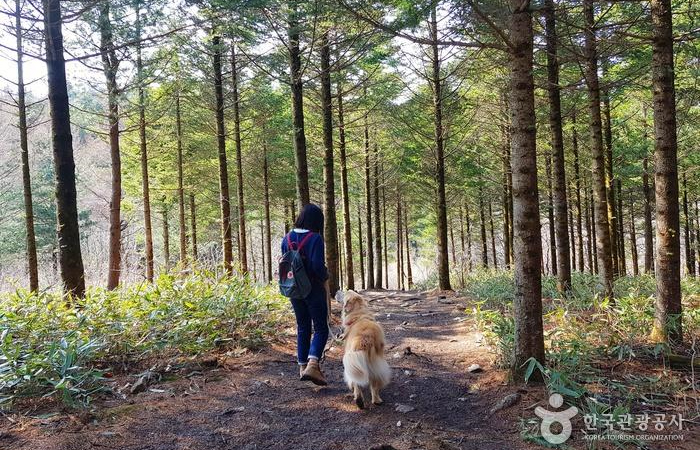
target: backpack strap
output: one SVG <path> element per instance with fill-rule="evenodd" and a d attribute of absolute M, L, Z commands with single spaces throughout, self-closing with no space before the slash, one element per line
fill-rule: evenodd
<path fill-rule="evenodd" d="M 306 236 L 299 242 L 298 243 L 291 240 L 291 233 L 287 233 L 287 240 L 288 248 L 295 251 L 301 251 L 301 250 L 304 245 L 313 234 L 313 232 L 308 232 Z"/>
<path fill-rule="evenodd" d="M 313 232 L 308 232 L 308 233 L 302 240 L 298 245 L 297 251 L 298 250 L 299 252 L 304 245 L 309 239 L 313 234 Z"/>

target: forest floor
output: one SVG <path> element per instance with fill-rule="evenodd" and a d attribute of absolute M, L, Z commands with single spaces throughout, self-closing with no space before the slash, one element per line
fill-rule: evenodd
<path fill-rule="evenodd" d="M 521 420 L 535 418 L 533 409 L 538 404 L 548 407 L 543 387 L 516 387 L 508 384 L 506 372 L 493 366 L 493 356 L 464 310 L 470 302 L 463 298 L 416 292 L 373 291 L 366 293 L 379 322 L 385 327 L 388 344 L 387 357 L 393 370 L 393 381 L 382 393 L 385 404 L 358 411 L 342 379 L 342 344 L 337 341 L 329 348 L 324 368 L 330 386 L 321 388 L 298 380 L 298 370 L 294 359 L 293 328 L 283 328 L 274 343 L 256 352 L 231 352 L 205 356 L 176 370 L 161 365 L 152 369 L 160 374 L 141 393 L 97 399 L 88 412 L 55 409 L 54 413 L 38 408 L 33 414 L 12 414 L 0 419 L 0 449 L 63 450 L 112 449 L 166 450 L 179 449 L 395 449 L 399 450 L 508 449 L 543 448 L 520 438 Z M 650 446 L 649 448 L 698 448 L 697 433 L 685 435 L 685 441 Z M 519 394 L 519 402 L 494 413 L 490 410 L 510 394 Z M 115 390 L 126 382 L 133 384 L 137 377 L 115 376 Z M 570 442 L 575 448 L 587 448 L 583 440 L 576 438 Z M 472 374 L 466 369 L 473 364 L 480 364 L 482 371 Z"/>

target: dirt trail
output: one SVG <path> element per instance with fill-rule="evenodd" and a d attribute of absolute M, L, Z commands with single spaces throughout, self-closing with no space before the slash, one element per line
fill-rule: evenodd
<path fill-rule="evenodd" d="M 379 321 L 385 328 L 389 348 L 387 354 L 393 373 L 392 383 L 382 394 L 385 404 L 360 411 L 355 406 L 342 379 L 341 348 L 336 345 L 329 350 L 324 368 L 331 385 L 321 389 L 298 380 L 294 358 L 292 329 L 281 331 L 281 345 L 274 345 L 254 355 L 249 354 L 227 360 L 223 367 L 191 373 L 176 380 L 150 385 L 151 389 L 123 400 L 105 400 L 98 403 L 94 414 L 74 415 L 63 414 L 47 419 L 24 419 L 11 423 L 5 419 L 0 429 L 0 449 L 64 450 L 111 449 L 167 450 L 176 449 L 348 449 L 393 448 L 402 450 L 417 449 L 511 449 L 534 448 L 520 440 L 517 416 L 522 406 L 489 415 L 488 409 L 516 388 L 506 385 L 503 372 L 492 368 L 490 354 L 479 341 L 481 337 L 464 318 L 465 300 L 408 292 L 376 291 L 366 293 Z M 466 368 L 475 362 L 485 370 L 471 375 Z M 409 412 L 397 412 L 397 405 L 406 405 Z M 525 399 L 521 404 L 532 404 L 531 399 Z"/>

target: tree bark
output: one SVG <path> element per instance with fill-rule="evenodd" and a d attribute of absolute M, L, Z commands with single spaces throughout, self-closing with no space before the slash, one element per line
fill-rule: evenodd
<path fill-rule="evenodd" d="M 471 224 L 468 203 L 465 202 L 464 206 L 464 210 L 466 226 L 467 253 L 467 272 L 472 272 L 472 247 Z"/>
<path fill-rule="evenodd" d="M 593 11 L 593 0 L 584 0 L 583 7 L 586 23 L 584 31 L 585 75 L 588 91 L 589 103 L 592 164 L 592 181 L 594 194 L 597 261 L 598 269 L 603 287 L 604 295 L 613 300 L 613 271 L 611 231 L 608 219 L 608 207 L 606 187 L 606 177 L 605 160 L 602 135 L 602 124 L 600 104 L 600 91 L 598 75 L 598 67 L 595 32 L 594 28 L 595 22 Z"/>
<path fill-rule="evenodd" d="M 367 264 L 366 283 L 367 289 L 374 289 L 375 285 L 374 276 L 374 260 L 373 249 L 372 194 L 371 159 L 369 137 L 368 118 L 366 113 L 364 119 L 364 139 L 365 161 L 365 173 L 366 219 L 366 234 L 367 238 L 366 253 Z"/>
<path fill-rule="evenodd" d="M 397 283 L 397 289 L 402 290 L 404 289 L 403 279 L 404 275 L 403 268 L 403 240 L 401 200 L 399 184 L 397 182 L 396 189 L 396 251 Z"/>
<path fill-rule="evenodd" d="M 569 226 L 568 219 L 567 186 L 566 180 L 560 93 L 559 78 L 559 63 L 557 53 L 558 46 L 556 28 L 554 0 L 546 0 L 544 13 L 547 55 L 547 64 L 548 82 L 547 86 L 549 102 L 549 119 L 551 135 L 552 153 L 553 187 L 553 193 L 555 220 L 555 228 L 557 263 L 557 278 L 558 290 L 562 293 L 568 292 L 571 287 L 571 264 L 570 245 L 568 231 Z"/>
<path fill-rule="evenodd" d="M 29 156 L 27 114 L 23 61 L 24 54 L 23 47 L 23 30 L 21 21 L 22 11 L 22 4 L 20 0 L 15 1 L 15 22 L 17 69 L 17 93 L 18 125 L 20 136 L 24 210 L 26 237 L 26 250 L 30 292 L 35 292 L 39 290 L 38 264 L 34 218 Z M 112 184 L 114 189 L 114 178 Z"/>
<path fill-rule="evenodd" d="M 112 290 L 119 286 L 121 267 L 121 196 L 122 198 L 119 116 L 118 96 L 119 92 L 116 77 L 119 64 L 115 53 L 110 16 L 109 2 L 103 2 L 100 7 L 99 18 L 101 57 L 108 95 L 108 106 L 109 140 L 111 167 L 111 188 L 110 203 L 108 272 L 107 289 Z"/>
<path fill-rule="evenodd" d="M 502 206 L 504 218 L 503 222 L 504 256 L 504 264 L 508 270 L 511 266 L 511 245 L 510 241 L 511 220 L 509 204 L 510 192 L 509 188 L 508 177 L 510 170 L 509 156 L 507 139 L 504 135 L 503 140 L 504 147 L 502 155 Z M 508 133 L 506 126 L 502 126 L 502 135 Z M 460 220 L 461 218 L 461 211 L 460 213 Z"/>
<path fill-rule="evenodd" d="M 381 189 L 382 195 L 382 226 L 383 240 L 384 270 L 383 269 L 384 277 L 384 287 L 388 289 L 389 287 L 389 269 L 388 256 L 387 233 L 387 225 L 386 214 L 387 210 L 386 193 L 386 182 L 384 169 L 384 165 L 382 163 L 381 167 L 382 179 L 383 181 Z"/>
<path fill-rule="evenodd" d="M 460 286 L 463 287 L 465 286 L 465 262 L 467 253 L 466 242 L 466 238 L 464 224 L 464 206 L 463 208 L 464 201 L 460 205 L 459 213 L 460 229 L 461 252 L 460 265 Z M 507 252 L 507 243 L 504 247 L 504 252 Z M 508 263 L 508 260 L 506 257 L 505 261 L 506 267 Z M 506 233 L 504 233 L 504 241 L 505 237 Z"/>
<path fill-rule="evenodd" d="M 682 341 L 682 313 L 680 279 L 680 233 L 676 118 L 671 0 L 651 0 L 651 13 L 653 28 L 652 55 L 652 71 L 655 141 L 655 184 L 657 236 L 658 251 L 656 273 L 657 290 L 656 294 L 654 328 L 652 335 L 653 340 L 677 343 Z"/>
<path fill-rule="evenodd" d="M 623 201 L 622 200 L 622 189 L 621 178 L 616 178 L 617 194 L 617 213 L 618 237 L 619 247 L 618 252 L 619 264 L 618 268 L 620 276 L 626 276 L 626 257 L 624 233 Z"/>
<path fill-rule="evenodd" d="M 298 6 L 299 0 L 289 0 L 289 6 L 291 11 L 288 18 L 288 35 L 289 43 L 288 47 L 290 68 L 292 105 L 292 110 L 296 172 L 296 183 L 297 195 L 301 208 L 310 202 L 306 140 L 304 126 L 302 70 L 300 43 L 300 22 Z"/>
<path fill-rule="evenodd" d="M 480 182 L 478 191 L 479 193 L 479 209 L 480 229 L 481 249 L 482 265 L 484 268 L 488 268 L 488 256 L 485 217 L 485 209 L 483 188 Z"/>
<path fill-rule="evenodd" d="M 192 256 L 193 263 L 196 263 L 198 259 L 197 236 L 196 215 L 195 194 L 190 194 L 189 197 L 190 208 L 191 234 Z"/>
<path fill-rule="evenodd" d="M 240 106 L 238 72 L 238 64 L 236 52 L 236 46 L 234 42 L 231 47 L 232 92 L 234 128 L 234 139 L 236 155 L 236 163 L 237 185 L 238 207 L 239 250 L 239 257 L 240 267 L 243 274 L 248 273 L 248 266 L 247 262 L 248 256 L 246 230 L 246 220 L 244 191 L 243 172 L 242 155 Z"/>
<path fill-rule="evenodd" d="M 586 248 L 588 268 L 590 273 L 594 273 L 594 260 L 592 247 L 595 241 L 593 234 L 593 228 L 591 218 L 593 214 L 592 211 L 592 206 L 590 197 L 588 194 L 588 190 L 584 194 L 585 203 L 584 210 L 585 216 L 584 218 L 587 236 L 587 243 Z"/>
<path fill-rule="evenodd" d="M 514 353 L 512 371 L 514 380 L 522 382 L 528 359 L 533 358 L 543 364 L 545 360 L 542 315 L 541 271 L 542 251 L 538 194 L 536 150 L 536 134 L 533 69 L 533 29 L 529 1 L 510 0 L 512 14 L 510 19 L 511 59 L 510 99 L 511 115 L 511 162 L 513 170 L 513 201 L 515 288 L 514 309 L 515 329 Z M 535 373 L 533 379 L 541 378 Z"/>
<path fill-rule="evenodd" d="M 568 225 L 570 248 L 570 267 L 571 271 L 577 271 L 576 250 L 576 244 L 575 228 L 573 216 L 573 212 L 572 208 L 568 208 Z M 571 201 L 570 198 L 568 205 Z"/>
<path fill-rule="evenodd" d="M 603 114 L 605 119 L 603 123 L 604 127 L 604 141 L 605 181 L 607 205 L 608 222 L 610 229 L 611 252 L 613 277 L 619 276 L 621 271 L 620 267 L 618 223 L 615 193 L 615 182 L 613 170 L 613 154 L 611 122 L 610 103 L 609 94 L 607 88 L 602 91 L 603 105 Z M 604 66 L 603 73 L 607 72 Z"/>
<path fill-rule="evenodd" d="M 637 244 L 637 236 L 635 220 L 635 212 L 633 195 L 630 192 L 630 244 L 633 270 L 633 274 L 635 277 L 639 275 L 639 264 Z"/>
<path fill-rule="evenodd" d="M 443 106 L 441 66 L 438 44 L 437 18 L 436 7 L 432 8 L 430 28 L 432 45 L 431 44 L 432 55 L 431 59 L 432 67 L 431 81 L 433 94 L 435 141 L 436 171 L 437 197 L 437 227 L 438 249 L 438 286 L 440 290 L 451 290 L 449 275 L 449 267 L 447 233 L 447 206 L 445 180 L 444 130 L 442 121 L 443 117 Z"/>
<path fill-rule="evenodd" d="M 696 262 L 698 263 L 698 267 L 696 273 L 696 274 L 700 275 L 700 201 L 696 199 L 695 202 L 695 210 L 696 226 L 695 230 L 696 254 Z"/>
<path fill-rule="evenodd" d="M 67 85 L 63 50 L 62 20 L 59 0 L 43 0 L 48 93 L 50 110 L 52 143 L 55 178 L 55 186 L 60 273 L 65 293 L 80 298 L 85 296 L 85 281 L 80 238 L 74 161 Z"/>
<path fill-rule="evenodd" d="M 495 232 L 494 227 L 493 214 L 491 201 L 489 199 L 488 207 L 490 230 L 491 245 L 493 260 L 493 268 L 498 270 L 498 260 L 496 250 Z M 453 243 L 453 253 L 454 251 L 454 241 Z"/>
<path fill-rule="evenodd" d="M 23 191 L 24 213 L 26 237 L 26 252 L 30 291 L 35 292 L 39 290 L 38 267 L 38 262 L 35 231 L 29 155 L 27 115 L 23 60 L 24 55 L 23 46 L 22 10 L 22 4 L 20 0 L 15 1 L 15 24 L 17 67 L 17 92 L 18 126 L 20 137 Z"/>
<path fill-rule="evenodd" d="M 264 245 L 266 256 L 266 279 L 268 283 L 272 281 L 272 258 L 271 235 L 270 193 L 269 168 L 268 151 L 265 139 L 263 137 L 263 175 L 264 197 L 264 207 L 265 223 L 264 227 L 265 233 Z"/>
<path fill-rule="evenodd" d="M 342 85 L 340 80 L 342 75 L 339 72 L 339 80 L 337 84 L 338 125 L 340 162 L 341 174 L 341 191 L 343 206 L 343 225 L 346 262 L 345 267 L 347 289 L 355 290 L 352 241 L 352 235 L 350 215 L 350 199 L 348 183 L 348 176 L 346 146 L 344 114 Z"/>
<path fill-rule="evenodd" d="M 184 164 L 182 138 L 181 101 L 180 83 L 179 74 L 179 66 L 178 69 L 178 76 L 175 108 L 176 106 L 176 129 L 177 153 L 178 209 L 179 239 L 179 254 L 180 264 L 184 267 L 187 261 L 187 228 L 186 224 L 184 182 Z"/>
<path fill-rule="evenodd" d="M 555 225 L 554 216 L 553 193 L 552 173 L 551 154 L 548 152 L 545 157 L 545 161 L 547 182 L 547 209 L 549 233 L 549 244 L 551 268 L 551 275 L 558 276 L 558 264 L 556 246 L 556 235 L 557 231 Z M 568 230 L 566 232 L 568 235 Z"/>
<path fill-rule="evenodd" d="M 652 190 L 649 181 L 649 175 L 648 158 L 644 158 L 643 163 L 643 173 L 642 177 L 643 181 L 643 191 L 645 200 L 644 205 L 644 236 L 645 256 L 644 269 L 645 273 L 653 273 L 655 264 L 654 251 L 654 245 L 652 221 Z"/>
<path fill-rule="evenodd" d="M 362 222 L 362 218 L 361 209 L 358 204 L 357 213 L 358 211 L 358 228 L 359 240 L 358 238 L 359 246 L 360 272 L 361 276 L 361 285 L 363 290 L 366 289 L 365 269 L 364 258 L 363 239 Z"/>
<path fill-rule="evenodd" d="M 268 260 L 266 252 L 266 242 L 265 225 L 264 220 L 260 220 L 259 224 L 260 240 L 261 267 L 261 275 L 260 280 L 264 282 L 271 282 L 268 279 Z M 252 247 L 250 251 L 253 251 Z"/>
<path fill-rule="evenodd" d="M 692 219 L 689 213 L 687 182 L 687 177 L 684 171 L 682 180 L 683 186 L 683 212 L 685 220 L 684 223 L 684 236 L 686 276 L 695 276 L 695 253 L 692 244 L 693 240 Z"/>
<path fill-rule="evenodd" d="M 222 45 L 220 36 L 216 35 L 212 39 L 213 50 L 214 86 L 215 90 L 216 104 L 217 144 L 218 153 L 220 198 L 220 202 L 223 255 L 223 261 L 225 270 L 231 275 L 233 268 L 233 254 L 231 220 L 231 213 L 229 181 L 227 155 L 226 154 L 226 141 L 224 121 L 224 104 L 222 74 Z M 239 243 L 243 247 L 245 243 Z"/>
<path fill-rule="evenodd" d="M 405 202 L 403 206 L 404 220 L 405 241 L 406 255 L 406 259 L 407 281 L 408 289 L 411 289 L 413 286 L 413 279 L 411 262 L 410 249 L 409 227 L 408 212 L 408 207 Z"/>
<path fill-rule="evenodd" d="M 373 166 L 374 170 L 374 180 L 373 187 L 374 193 L 373 197 L 374 201 L 374 248 L 375 254 L 374 258 L 375 262 L 375 272 L 376 274 L 374 279 L 375 287 L 380 289 L 383 288 L 382 238 L 382 228 L 381 219 L 379 177 L 379 154 L 378 145 L 375 137 L 374 148 L 374 162 Z"/>
<path fill-rule="evenodd" d="M 582 273 L 584 270 L 584 250 L 583 237 L 582 210 L 581 187 L 580 169 L 578 145 L 578 135 L 576 126 L 576 115 L 575 108 L 572 112 L 572 151 L 574 159 L 573 163 L 574 165 L 575 199 L 576 215 L 576 226 L 578 242 L 578 268 Z"/>
<path fill-rule="evenodd" d="M 589 190 L 590 207 L 591 209 L 590 214 L 592 222 L 591 227 L 592 242 L 597 244 L 596 227 L 596 209 L 595 200 L 592 188 L 590 185 Z M 598 262 L 598 258 L 594 256 L 593 261 L 593 270 L 595 274 L 599 274 Z"/>
<path fill-rule="evenodd" d="M 162 211 L 163 229 L 163 260 L 165 272 L 168 272 L 170 268 L 170 248 L 169 231 L 168 212 L 165 206 Z"/>
<path fill-rule="evenodd" d="M 324 203 L 325 209 L 324 234 L 326 257 L 326 264 L 328 268 L 330 295 L 334 296 L 339 287 L 338 248 L 337 236 L 338 236 L 335 199 L 335 182 L 333 136 L 333 118 L 330 67 L 330 48 L 328 40 L 328 31 L 321 36 L 320 51 L 321 75 L 320 80 L 323 123 L 324 161 Z"/>
<path fill-rule="evenodd" d="M 136 45 L 136 66 L 138 89 L 139 131 L 139 142 L 141 173 L 143 205 L 145 245 L 146 273 L 146 278 L 149 282 L 153 282 L 154 272 L 153 235 L 152 226 L 148 156 L 146 133 L 145 104 L 145 95 L 143 73 L 142 51 L 140 11 L 141 3 L 137 0 L 136 7 L 136 32 L 138 41 Z"/>

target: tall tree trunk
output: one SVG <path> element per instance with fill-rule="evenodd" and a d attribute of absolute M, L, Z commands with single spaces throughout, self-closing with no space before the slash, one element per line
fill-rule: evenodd
<path fill-rule="evenodd" d="M 365 269 L 364 258 L 363 239 L 362 222 L 362 218 L 361 209 L 358 204 L 357 213 L 358 211 L 358 228 L 359 240 L 358 238 L 359 246 L 360 269 L 361 279 L 361 285 L 363 290 L 366 289 Z"/>
<path fill-rule="evenodd" d="M 147 141 L 146 137 L 145 100 L 142 54 L 141 29 L 140 11 L 141 3 L 137 0 L 136 7 L 136 29 L 137 41 L 136 48 L 136 66 L 138 89 L 139 133 L 139 142 L 141 173 L 143 205 L 145 244 L 146 274 L 146 278 L 149 282 L 153 282 L 154 272 L 153 236 L 151 212 Z"/>
<path fill-rule="evenodd" d="M 568 232 L 570 233 L 569 237 L 570 247 L 570 254 L 571 258 L 570 263 L 570 267 L 571 271 L 577 271 L 576 250 L 576 244 L 575 228 L 573 216 L 573 212 L 572 208 L 568 208 Z M 571 198 L 569 202 L 570 205 Z"/>
<path fill-rule="evenodd" d="M 217 35 L 213 37 L 212 43 L 214 48 L 213 58 L 214 80 L 216 103 L 217 142 L 219 169 L 220 205 L 222 225 L 223 262 L 226 271 L 230 274 L 232 273 L 233 254 L 231 220 L 231 212 L 228 167 L 226 151 L 226 140 L 224 122 L 224 104 L 222 74 L 222 45 L 220 36 Z M 239 243 L 239 245 L 245 245 L 245 243 Z"/>
<path fill-rule="evenodd" d="M 546 0 L 544 13 L 545 17 L 547 60 L 549 111 L 549 120 L 551 132 L 553 181 L 553 193 L 555 220 L 555 228 L 557 263 L 557 274 L 558 290 L 563 293 L 571 289 L 571 266 L 570 245 L 568 231 L 568 218 L 567 189 L 564 152 L 559 79 L 559 65 L 557 53 L 558 46 L 556 28 L 554 0 Z"/>
<path fill-rule="evenodd" d="M 55 186 L 60 273 L 65 293 L 81 298 L 85 295 L 85 281 L 80 239 L 75 172 L 68 96 L 63 49 L 62 20 L 59 0 L 43 0 L 48 93 L 50 112 L 53 156 L 55 176 Z"/>
<path fill-rule="evenodd" d="M 687 183 L 687 177 L 684 171 L 682 180 L 683 192 L 683 213 L 685 218 L 684 225 L 684 236 L 685 256 L 686 276 L 695 276 L 695 253 L 692 244 L 693 239 L 692 220 L 689 213 Z"/>
<path fill-rule="evenodd" d="M 330 49 L 328 41 L 328 31 L 321 36 L 320 50 L 321 70 L 321 95 L 323 122 L 324 162 L 324 187 L 325 225 L 324 234 L 326 257 L 326 264 L 328 268 L 330 295 L 334 296 L 339 287 L 338 248 L 337 236 L 338 236 L 335 199 L 335 183 L 333 137 L 333 118 L 330 67 Z"/>
<path fill-rule="evenodd" d="M 339 229 L 336 235 L 336 239 L 338 251 L 338 273 L 339 289 L 341 290 L 346 289 L 343 284 L 344 276 L 344 269 L 343 262 L 344 260 L 343 247 L 340 243 L 343 237 L 340 235 L 340 231 Z"/>
<path fill-rule="evenodd" d="M 351 290 L 355 289 L 353 260 L 352 237 L 350 214 L 350 199 L 348 183 L 348 176 L 344 118 L 343 97 L 342 85 L 340 80 L 342 75 L 339 72 L 339 80 L 337 84 L 338 125 L 340 162 L 341 170 L 341 193 L 343 205 L 343 227 L 344 235 L 345 255 L 347 260 L 345 264 L 346 272 L 347 289 Z"/>
<path fill-rule="evenodd" d="M 401 201 L 399 184 L 397 182 L 396 189 L 396 255 L 397 277 L 397 289 L 402 290 L 404 289 L 403 280 L 404 273 L 403 270 L 403 239 Z"/>
<path fill-rule="evenodd" d="M 556 246 L 556 235 L 557 231 L 555 225 L 554 216 L 553 193 L 552 172 L 551 153 L 547 152 L 545 161 L 547 182 L 547 206 L 549 235 L 549 244 L 551 267 L 551 274 L 557 276 L 558 272 L 558 266 Z"/>
<path fill-rule="evenodd" d="M 17 69 L 17 103 L 18 111 L 22 172 L 24 209 L 24 214 L 26 234 L 26 251 L 30 290 L 34 292 L 39 290 L 38 269 L 38 264 L 34 218 L 28 143 L 28 132 L 23 63 L 24 54 L 23 49 L 23 31 L 21 19 L 22 12 L 20 0 L 15 1 L 15 22 Z M 112 193 L 114 196 L 114 176 L 112 182 Z M 112 166 L 114 172 L 114 160 Z M 121 188 L 118 193 L 121 195 Z M 121 182 L 119 178 L 119 187 Z"/>
<path fill-rule="evenodd" d="M 479 210 L 480 227 L 481 249 L 482 265 L 484 268 L 488 268 L 488 258 L 486 230 L 485 209 L 483 188 L 481 184 L 479 184 Z"/>
<path fill-rule="evenodd" d="M 196 218 L 196 214 L 195 195 L 191 193 L 189 196 L 190 209 L 191 233 L 192 257 L 193 263 L 196 263 L 198 259 L 197 236 Z"/>
<path fill-rule="evenodd" d="M 512 45 L 510 57 L 511 68 L 510 91 L 511 123 L 511 162 L 513 170 L 513 202 L 515 289 L 514 305 L 515 339 L 512 371 L 514 380 L 520 381 L 524 379 L 526 362 L 532 357 L 543 364 L 545 360 L 542 315 L 541 271 L 542 251 L 538 194 L 536 150 L 536 130 L 534 100 L 533 59 L 533 29 L 529 1 L 510 0 L 512 15 L 510 19 L 510 37 Z"/>
<path fill-rule="evenodd" d="M 465 208 L 464 212 L 465 214 L 466 228 L 467 250 L 467 271 L 470 272 L 472 271 L 472 244 L 471 227 L 471 223 L 469 210 L 468 203 L 463 204 Z"/>
<path fill-rule="evenodd" d="M 619 250 L 618 248 L 619 267 L 618 267 L 620 276 L 626 276 L 626 256 L 624 234 L 624 221 L 623 212 L 622 189 L 621 178 L 616 178 L 617 194 L 617 217 Z"/>
<path fill-rule="evenodd" d="M 368 118 L 366 113 L 364 119 L 364 139 L 365 161 L 365 189 L 366 203 L 365 207 L 366 219 L 366 237 L 367 241 L 366 250 L 367 267 L 366 280 L 366 285 L 367 289 L 374 289 L 375 285 L 374 276 L 374 260 L 373 249 L 372 194 L 371 159 L 369 137 Z"/>
<path fill-rule="evenodd" d="M 700 202 L 697 198 L 695 201 L 695 219 L 696 217 L 695 237 L 696 247 L 695 245 L 696 255 L 696 262 L 698 263 L 698 267 L 696 272 L 700 277 Z"/>
<path fill-rule="evenodd" d="M 437 227 L 438 249 L 438 286 L 440 290 L 451 290 L 449 275 L 449 267 L 447 233 L 447 205 L 445 181 L 444 129 L 442 121 L 443 107 L 442 85 L 443 81 L 440 71 L 441 62 L 439 53 L 436 6 L 432 8 L 430 28 L 432 44 L 432 55 L 431 59 L 432 67 L 431 81 L 433 94 L 435 141 L 436 171 L 437 197 Z"/>
<path fill-rule="evenodd" d="M 617 212 L 616 209 L 615 182 L 613 170 L 613 153 L 611 121 L 610 104 L 609 94 L 607 88 L 602 91 L 603 104 L 604 126 L 604 141 L 605 181 L 607 200 L 608 222 L 610 229 L 612 268 L 614 276 L 619 276 L 621 271 L 620 266 L 618 224 Z M 603 68 L 603 75 L 606 71 L 605 66 Z"/>
<path fill-rule="evenodd" d="M 264 282 L 269 282 L 268 277 L 268 269 L 267 271 L 268 264 L 268 260 L 266 252 L 265 225 L 264 220 L 260 220 L 259 224 L 260 240 L 261 267 L 261 275 L 260 280 Z"/>
<path fill-rule="evenodd" d="M 375 273 L 376 273 L 374 281 L 375 287 L 381 289 L 383 285 L 382 248 L 382 235 L 380 202 L 379 189 L 379 153 L 377 143 L 375 139 L 374 148 L 374 182 L 373 186 L 374 196 L 374 225 Z"/>
<path fill-rule="evenodd" d="M 510 167 L 507 144 L 507 139 L 504 135 L 503 142 L 504 147 L 502 157 L 502 205 L 504 220 L 503 219 L 504 259 L 504 264 L 508 270 L 511 266 L 511 245 L 510 240 L 511 220 L 509 204 L 510 193 L 509 188 L 508 178 Z M 508 132 L 506 126 L 502 126 L 502 134 L 506 134 Z M 460 213 L 460 221 L 461 219 L 461 211 Z"/>
<path fill-rule="evenodd" d="M 591 199 L 587 190 L 584 194 L 585 202 L 584 210 L 585 216 L 584 218 L 587 236 L 587 242 L 586 248 L 588 268 L 590 273 L 595 273 L 594 268 L 594 260 L 592 247 L 595 241 L 593 234 L 593 228 L 591 219 L 593 214 L 592 209 Z"/>
<path fill-rule="evenodd" d="M 597 243 L 596 228 L 596 208 L 594 194 L 591 186 L 590 185 L 589 190 L 590 207 L 591 209 L 590 214 L 592 222 L 591 227 L 592 242 L 595 244 Z M 599 274 L 598 259 L 599 258 L 595 257 L 593 259 L 593 270 L 595 274 Z"/>
<path fill-rule="evenodd" d="M 583 237 L 582 210 L 581 187 L 580 168 L 578 146 L 578 135 L 576 126 L 576 115 L 575 108 L 572 112 L 572 149 L 574 160 L 575 201 L 576 213 L 576 226 L 578 242 L 578 269 L 583 272 L 584 270 L 584 250 Z"/>
<path fill-rule="evenodd" d="M 655 264 L 654 251 L 654 245 L 652 221 L 652 189 L 649 182 L 649 175 L 648 158 L 645 157 L 643 161 L 643 173 L 642 177 L 643 181 L 643 191 L 645 200 L 644 205 L 644 236 L 645 256 L 644 269 L 645 273 L 653 273 Z"/>
<path fill-rule="evenodd" d="M 290 68 L 292 103 L 292 110 L 296 172 L 296 182 L 297 196 L 302 207 L 310 202 L 306 142 L 304 126 L 303 97 L 303 87 L 300 42 L 300 15 L 298 6 L 299 0 L 289 0 L 290 13 L 288 19 L 288 44 Z"/>
<path fill-rule="evenodd" d="M 184 168 L 182 134 L 181 105 L 181 98 L 179 72 L 178 66 L 178 85 L 176 95 L 176 101 L 175 105 L 176 109 L 176 129 L 177 151 L 177 177 L 178 211 L 179 237 L 179 254 L 180 264 L 184 267 L 187 260 L 187 236 L 185 196 L 184 189 Z"/>
<path fill-rule="evenodd" d="M 680 279 L 680 233 L 676 119 L 671 0 L 651 0 L 651 14 L 653 27 L 652 66 L 655 141 L 655 184 L 657 236 L 658 253 L 657 257 L 656 278 L 657 290 L 656 295 L 654 329 L 651 338 L 661 341 L 668 341 L 677 343 L 682 341 L 682 313 Z"/>
<path fill-rule="evenodd" d="M 100 47 L 102 63 L 108 95 L 108 106 L 109 140 L 111 167 L 111 192 L 110 201 L 108 274 L 107 289 L 114 290 L 119 284 L 121 268 L 121 198 L 122 194 L 121 179 L 121 164 L 119 134 L 119 124 L 118 87 L 116 77 L 119 63 L 115 53 L 111 27 L 109 2 L 103 2 L 100 7 L 99 21 L 100 33 Z"/>
<path fill-rule="evenodd" d="M 243 172 L 242 157 L 240 106 L 238 72 L 238 64 L 236 52 L 236 46 L 234 42 L 231 47 L 232 94 L 233 105 L 234 133 L 234 139 L 236 155 L 237 193 L 238 198 L 239 260 L 242 273 L 245 274 L 249 271 L 247 266 L 248 253 L 246 239 L 246 221 L 244 191 Z"/>
<path fill-rule="evenodd" d="M 389 287 L 389 269 L 388 256 L 387 233 L 387 229 L 386 212 L 387 208 L 386 197 L 386 182 L 384 168 L 382 163 L 381 170 L 383 183 L 381 188 L 382 196 L 382 223 L 383 243 L 384 265 L 384 287 L 388 289 Z"/>
<path fill-rule="evenodd" d="M 634 199 L 632 194 L 630 192 L 630 244 L 632 260 L 633 270 L 633 274 L 635 277 L 639 275 L 639 265 L 637 245 L 637 237 L 635 221 L 635 216 Z"/>
<path fill-rule="evenodd" d="M 584 32 L 585 73 L 589 99 L 592 166 L 592 181 L 594 193 L 596 241 L 598 268 L 606 297 L 613 299 L 613 264 L 611 252 L 612 245 L 608 217 L 608 208 L 605 171 L 605 159 L 602 135 L 602 123 L 600 105 L 600 91 L 598 75 L 598 66 L 595 30 L 594 31 L 595 22 L 593 10 L 593 0 L 584 0 L 583 6 L 586 23 Z"/>
<path fill-rule="evenodd" d="M 464 212 L 463 201 L 460 205 L 459 213 L 460 227 L 461 255 L 460 262 L 460 286 L 463 287 L 465 286 L 465 261 L 467 253 L 466 244 L 466 240 L 464 224 Z M 508 260 L 509 259 L 505 258 L 505 264 L 508 265 Z M 506 251 L 505 249 L 508 245 L 504 245 L 504 252 Z M 504 232 L 504 240 L 506 234 Z"/>
<path fill-rule="evenodd" d="M 263 138 L 263 175 L 264 197 L 264 204 L 265 226 L 264 224 L 265 234 L 264 245 L 266 256 L 266 280 L 268 283 L 272 281 L 272 258 L 271 235 L 270 193 L 269 169 L 268 152 L 266 142 Z"/>
<path fill-rule="evenodd" d="M 165 206 L 162 211 L 163 229 L 163 256 L 164 270 L 167 272 L 170 268 L 170 248 L 169 231 L 168 212 Z"/>
<path fill-rule="evenodd" d="M 405 202 L 403 206 L 404 220 L 405 241 L 406 255 L 407 285 L 410 290 L 413 286 L 413 280 L 410 250 L 409 224 L 408 215 L 408 207 Z"/>
<path fill-rule="evenodd" d="M 493 268 L 498 270 L 498 260 L 496 250 L 495 234 L 493 216 L 492 205 L 489 199 L 488 208 L 490 227 L 490 231 L 491 245 L 493 260 Z M 454 247 L 453 250 L 454 253 Z"/>

